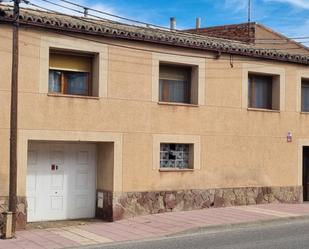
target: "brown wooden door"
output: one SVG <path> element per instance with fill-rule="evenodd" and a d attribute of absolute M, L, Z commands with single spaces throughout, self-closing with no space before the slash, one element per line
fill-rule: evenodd
<path fill-rule="evenodd" d="M 309 201 L 309 147 L 304 147 L 303 150 L 303 191 L 304 201 Z"/>

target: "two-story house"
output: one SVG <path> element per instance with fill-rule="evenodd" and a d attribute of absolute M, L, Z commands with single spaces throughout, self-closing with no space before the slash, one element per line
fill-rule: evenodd
<path fill-rule="evenodd" d="M 136 26 L 109 21 L 77 17 L 22 8 L 20 16 L 19 43 L 18 140 L 18 159 L 17 184 L 18 204 L 17 223 L 22 228 L 27 222 L 95 217 L 113 220 L 140 215 L 171 211 L 199 209 L 204 208 L 277 202 L 292 203 L 308 200 L 308 168 L 309 146 L 309 56 L 261 48 L 241 42 L 178 31 Z M 0 205 L 3 212 L 7 206 L 9 187 L 9 155 L 12 48 L 12 8 L 5 6 L 0 6 L 0 108 Z"/>

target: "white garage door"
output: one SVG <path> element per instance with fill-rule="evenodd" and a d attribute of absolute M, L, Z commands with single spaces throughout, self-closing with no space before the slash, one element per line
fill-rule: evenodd
<path fill-rule="evenodd" d="M 28 163 L 27 182 L 28 222 L 36 221 L 57 220 L 83 218 L 87 218 L 94 217 L 95 213 L 96 171 L 96 148 L 94 144 L 72 143 L 61 143 L 57 144 L 49 143 L 34 143 L 30 142 L 28 152 Z"/>

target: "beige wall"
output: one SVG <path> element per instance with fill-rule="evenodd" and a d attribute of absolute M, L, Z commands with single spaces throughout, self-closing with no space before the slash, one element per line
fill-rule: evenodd
<path fill-rule="evenodd" d="M 269 29 L 266 27 L 261 27 L 260 25 L 256 25 L 256 32 L 255 36 L 256 42 L 261 44 L 256 44 L 257 47 L 260 47 L 272 49 L 278 49 L 282 51 L 280 52 L 286 52 L 300 54 L 304 54 L 309 55 L 309 48 L 306 49 L 305 47 L 299 44 L 292 42 L 287 43 L 286 39 L 285 38 L 274 31 Z M 265 40 L 260 40 L 262 39 L 267 39 Z"/>
<path fill-rule="evenodd" d="M 106 142 L 104 143 L 99 143 L 97 149 L 97 156 L 98 160 L 97 171 L 97 189 L 104 190 L 113 191 L 113 185 L 114 163 L 114 143 L 110 142 Z"/>
<path fill-rule="evenodd" d="M 8 174 L 9 152 L 9 143 L 8 145 L 9 137 L 9 129 L 10 117 L 9 113 L 10 105 L 10 88 L 11 66 L 11 43 L 12 35 L 9 29 L 4 27 L 0 27 L 0 59 L 1 57 L 0 66 L 0 73 L 1 77 L 0 82 L 0 119 L 0 144 L 1 142 L 0 151 L 0 196 L 7 195 L 8 191 Z"/>
<path fill-rule="evenodd" d="M 229 56 L 223 56 L 219 59 L 206 59 L 204 71 L 205 77 L 205 85 L 203 89 L 204 101 L 198 106 L 159 105 L 152 97 L 153 61 L 153 54 L 166 53 L 179 54 L 197 58 L 197 65 L 203 56 L 212 57 L 212 53 L 120 41 L 116 41 L 100 38 L 103 42 L 136 47 L 138 50 L 97 43 L 95 49 L 108 53 L 106 62 L 107 76 L 100 84 L 106 84 L 106 96 L 94 99 L 84 98 L 54 97 L 40 91 L 40 85 L 45 84 L 40 74 L 42 39 L 57 42 L 59 35 L 30 30 L 21 30 L 20 37 L 19 118 L 19 194 L 25 194 L 26 153 L 28 139 L 80 141 L 115 142 L 115 146 L 113 179 L 106 180 L 106 188 L 113 186 L 114 191 L 167 190 L 224 187 L 253 186 L 291 186 L 300 184 L 299 150 L 298 139 L 309 139 L 309 115 L 299 113 L 297 105 L 297 79 L 299 71 L 308 72 L 308 67 L 295 64 L 256 60 L 251 58 L 234 56 L 233 68 L 230 64 Z M 243 76 L 244 64 L 251 64 L 258 68 L 263 67 L 278 68 L 285 72 L 285 85 L 284 112 L 268 112 L 248 110 L 243 104 Z M 200 142 L 201 157 L 200 168 L 185 172 L 161 172 L 153 166 L 153 144 L 155 135 L 166 135 L 189 136 L 197 137 Z M 0 26 L 0 55 L 1 59 L 0 70 L 1 79 L 0 90 L 1 97 L 0 132 L 1 145 L 0 150 L 0 195 L 7 195 L 9 104 L 11 34 L 5 26 Z M 65 40 L 64 45 L 70 42 L 76 46 L 86 41 L 63 36 L 59 41 L 57 47 Z M 288 131 L 293 132 L 293 143 L 286 143 L 286 137 Z M 112 174 L 110 169 L 98 173 L 106 176 Z M 112 160 L 106 159 L 109 165 Z"/>

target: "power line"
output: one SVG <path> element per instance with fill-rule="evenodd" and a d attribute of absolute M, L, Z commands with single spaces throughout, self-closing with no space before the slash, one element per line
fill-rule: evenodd
<path fill-rule="evenodd" d="M 92 19 L 92 22 L 88 17 L 88 19 L 66 14 L 46 8 L 33 3 L 28 0 L 23 0 L 25 4 L 31 5 L 33 6 L 47 11 L 66 16 L 70 16 L 72 18 L 89 23 L 97 25 L 100 23 L 95 22 L 95 19 Z M 76 12 L 80 14 L 84 14 L 84 12 L 62 5 L 55 3 L 52 2 L 48 0 L 40 0 L 42 1 L 68 10 Z M 173 31 L 177 31 L 177 32 L 185 37 L 191 38 L 194 37 L 201 38 L 205 38 L 205 36 L 192 34 L 184 31 L 174 29 L 176 30 Z M 110 19 L 103 18 L 99 16 L 91 14 L 87 14 L 90 16 L 100 20 L 106 21 L 110 21 Z M 157 32 L 161 32 L 171 31 L 165 27 L 157 26 L 160 29 L 153 29 Z M 133 25 L 134 27 L 138 28 L 145 29 L 145 27 Z M 215 39 L 220 40 L 227 40 L 221 38 L 215 37 Z M 118 27 L 117 28 L 117 29 L 123 31 L 128 31 Z M 116 22 L 114 22 L 121 25 L 125 25 L 124 23 Z M 148 28 L 154 28 L 150 27 L 155 25 L 149 24 Z M 237 41 L 229 40 L 229 42 L 233 42 L 237 43 Z M 106 26 L 109 23 L 105 23 Z M 162 33 L 165 34 L 167 33 Z"/>
<path fill-rule="evenodd" d="M 196 55 L 185 55 L 176 53 L 156 51 L 157 50 L 151 50 L 126 46 L 120 46 L 116 44 L 111 44 L 95 40 L 90 41 L 95 42 L 101 44 L 108 45 L 112 47 L 118 47 L 135 50 L 150 52 L 162 53 L 172 55 L 191 57 L 203 59 L 207 60 L 211 59 L 213 60 L 216 58 L 211 57 Z M 258 62 L 260 61 L 245 59 L 247 60 L 237 59 L 233 59 L 233 61 L 237 62 L 258 63 L 256 65 L 249 66 L 245 68 L 252 69 L 264 68 L 270 64 Z M 225 64 L 220 67 L 208 65 L 207 67 L 207 71 L 216 70 L 216 71 L 221 70 L 226 70 L 231 68 L 228 62 L 231 60 L 227 58 L 221 58 L 220 60 L 224 61 Z M 207 76 L 207 78 L 212 79 L 228 79 L 239 78 L 238 76 L 234 77 L 235 76 L 226 76 L 224 77 L 219 75 L 213 76 Z M 120 52 L 121 53 L 114 52 L 110 52 L 110 54 L 127 58 L 140 58 L 139 56 L 133 55 L 126 55 Z M 32 43 L 27 39 L 23 40 L 21 36 L 20 42 L 27 44 L 30 44 L 37 47 L 37 43 Z M 40 38 L 36 36 L 30 35 L 27 33 L 23 33 L 23 35 L 31 38 L 40 40 Z M 41 56 L 31 56 L 25 54 L 21 56 L 24 57 L 39 59 Z M 146 63 L 140 63 L 138 60 L 132 63 L 135 65 L 150 65 Z M 109 61 L 114 62 L 123 62 L 123 60 L 118 59 L 113 59 L 109 58 Z M 73 38 L 85 40 L 90 40 L 84 38 L 72 35 L 68 35 Z M 233 65 L 233 69 L 242 69 L 243 67 L 242 65 L 238 66 Z M 0 33 L 0 38 L 10 40 L 10 37 L 6 36 L 1 36 Z M 295 74 L 286 73 L 285 76 L 295 76 Z M 134 72 L 134 74 L 139 74 L 144 75 L 147 73 Z M 57 45 L 64 45 L 66 44 L 57 41 Z M 0 51 L 5 52 L 11 52 L 8 50 L 0 49 Z M 121 71 L 111 70 L 114 72 L 125 72 Z M 152 59 L 150 58 L 147 60 L 152 61 Z M 61 32 L 57 32 L 55 33 L 61 34 Z M 8 89 L 4 91 L 9 91 Z"/>
<path fill-rule="evenodd" d="M 80 13 L 80 14 L 84 14 L 84 12 L 79 10 L 76 10 L 76 9 L 65 6 L 62 5 L 48 0 L 40 0 L 56 6 L 59 7 L 61 7 L 72 11 Z M 26 0 L 25 1 L 26 3 Z"/>
<path fill-rule="evenodd" d="M 121 19 L 137 23 L 146 25 L 147 27 L 150 26 L 156 27 L 169 30 L 169 28 L 166 28 L 166 27 L 153 24 L 136 20 L 132 19 L 131 19 L 117 15 L 102 11 L 91 8 L 83 5 L 77 4 L 73 2 L 66 0 L 59 0 L 59 1 L 70 4 L 74 6 L 89 10 L 106 15 Z M 248 0 L 248 17 L 249 23 L 251 20 L 251 0 Z M 309 39 L 309 35 L 308 37 L 297 37 L 287 38 L 290 39 L 296 40 L 299 39 Z M 263 39 L 254 39 L 257 40 L 281 40 L 283 39 L 278 39 L 267 38 Z M 179 30 L 177 31 L 182 31 L 180 30 Z"/>
<path fill-rule="evenodd" d="M 265 44 L 272 43 L 276 44 L 285 43 L 291 42 L 292 43 L 297 43 L 301 44 L 304 43 L 308 43 L 309 41 L 297 41 L 297 39 L 305 40 L 309 39 L 309 37 L 304 37 L 288 38 L 290 37 L 282 38 L 257 38 L 251 37 L 250 39 L 254 41 L 258 41 L 258 43 Z M 214 36 L 210 34 L 204 33 L 204 36 L 219 38 L 230 40 L 231 40 L 231 36 Z M 202 33 L 201 32 L 197 33 L 193 33 L 194 30 L 189 30 L 192 32 L 188 32 L 186 33 L 193 34 L 198 34 L 202 35 Z M 248 39 L 247 37 L 243 37 L 244 43 L 246 38 L 247 39 Z M 240 41 L 241 43 L 241 40 L 237 40 L 235 41 Z"/>
<path fill-rule="evenodd" d="M 165 27 L 149 23 L 143 22 L 136 20 L 131 19 L 113 14 L 107 12 L 94 9 L 83 5 L 77 4 L 67 0 L 59 0 L 62 2 L 70 4 L 77 7 L 89 10 L 106 15 L 118 18 L 124 20 L 133 22 L 146 25 L 147 27 L 150 26 L 165 29 L 169 29 Z M 248 22 L 251 22 L 251 0 L 248 0 Z M 294 40 L 309 39 L 309 35 L 308 37 L 297 37 L 287 38 L 287 40 Z M 279 40 L 281 41 L 283 39 L 267 38 L 263 38 L 265 39 L 258 38 L 253 40 Z M 180 31 L 182 30 L 177 30 Z"/>
<path fill-rule="evenodd" d="M 308 40 L 302 42 L 298 42 L 291 40 L 289 41 L 285 41 L 279 42 L 281 41 L 277 41 L 269 42 L 271 41 L 267 42 L 269 41 L 263 42 L 258 42 L 260 41 L 253 43 L 256 44 L 267 44 L 265 45 L 270 44 L 279 45 L 283 45 L 291 43 L 295 43 L 293 44 L 297 43 L 300 44 L 309 43 L 309 41 L 306 41 Z"/>
<path fill-rule="evenodd" d="M 136 20 L 128 18 L 113 14 L 99 10 L 94 9 L 89 7 L 74 3 L 70 1 L 65 0 L 61 0 L 59 1 L 64 2 L 72 5 L 78 7 L 89 10 L 102 14 L 116 18 L 132 22 L 142 24 L 147 26 L 145 27 L 154 27 L 169 30 L 169 28 L 162 26 L 149 23 Z"/>
<path fill-rule="evenodd" d="M 99 41 L 95 39 L 86 37 L 82 37 L 70 33 L 66 33 L 65 35 L 73 38 L 80 39 L 97 43 L 111 46 L 121 48 L 129 49 L 139 51 L 147 52 L 160 53 L 177 56 L 186 57 L 191 57 L 205 59 L 214 60 L 218 58 L 216 57 L 195 55 L 191 55 L 176 53 L 165 51 L 164 52 L 152 49 L 148 49 L 130 46 L 128 45 L 122 45 L 104 41 Z M 264 65 L 265 66 L 269 66 L 269 64 L 265 63 L 261 63 L 253 59 L 252 60 L 248 59 L 234 59 L 233 57 L 233 61 L 240 62 L 249 62 L 251 61 L 255 63 L 259 63 Z M 220 57 L 220 60 L 225 61 L 231 61 L 231 58 L 224 58 Z M 56 33 L 61 35 L 64 32 L 58 31 L 53 31 Z M 251 67 L 254 68 L 256 67 Z"/>
<path fill-rule="evenodd" d="M 190 57 L 208 60 L 215 60 L 216 57 L 205 56 L 201 55 L 186 54 L 182 54 L 170 52 L 163 52 L 158 50 L 138 48 L 130 46 L 111 43 L 83 37 L 78 37 L 80 36 L 69 34 L 65 35 L 72 38 L 84 40 L 100 44 L 107 45 L 111 47 L 121 48 L 146 52 L 160 53 L 184 57 Z M 246 67 L 252 69 L 268 66 L 270 64 L 262 63 L 259 61 L 247 59 L 233 59 L 233 61 L 238 62 L 246 62 L 259 63 L 256 65 Z M 112 52 L 112 54 L 127 58 L 141 58 L 132 54 L 130 56 L 119 53 Z M 226 67 L 218 67 L 208 66 L 206 70 L 226 70 Z M 29 42 L 29 39 L 24 40 L 20 38 L 20 41 L 37 47 L 37 43 L 33 43 Z M 41 39 L 36 36 L 30 35 L 27 33 L 22 35 L 34 39 Z M 230 62 L 230 58 L 221 58 L 219 59 L 225 62 Z M 244 66 L 234 66 L 233 69 L 242 69 Z M 110 61 L 117 62 L 122 62 L 122 60 L 109 59 Z M 31 58 L 41 58 L 36 56 L 22 55 Z M 57 41 L 57 45 L 67 45 L 65 44 Z M 0 35 L 4 39 L 10 39 L 9 37 Z M 0 49 L 0 51 L 5 52 L 9 52 L 9 50 Z M 144 63 L 140 63 L 134 62 L 134 64 L 147 65 Z M 58 34 L 63 34 L 62 32 L 53 31 Z M 216 78 L 228 78 L 226 77 L 216 76 Z M 153 61 L 150 58 L 149 61 Z M 230 67 L 230 65 L 227 66 Z"/>
<path fill-rule="evenodd" d="M 173 53 L 174 52 L 165 51 L 163 52 L 158 50 L 150 49 L 139 48 L 126 45 L 122 45 L 101 41 L 94 39 L 83 37 L 69 33 L 65 34 L 65 35 L 73 38 L 78 39 L 89 41 L 114 47 L 134 50 L 146 52 L 150 52 L 167 54 L 172 55 L 186 57 L 190 57 L 203 59 L 208 60 L 215 60 L 217 57 L 204 56 L 200 55 Z M 243 59 L 237 58 L 232 60 L 235 62 L 257 63 L 258 65 L 249 66 L 248 68 L 253 69 L 264 67 L 270 65 L 266 63 L 262 63 L 259 61 L 251 58 Z M 230 68 L 230 64 L 226 64 L 227 67 L 223 66 L 221 67 L 216 67 L 208 66 L 206 70 L 226 70 L 226 67 Z M 37 46 L 37 43 L 31 43 L 28 39 L 24 40 L 20 39 L 20 41 L 24 41 L 25 43 L 30 44 Z M 220 60 L 227 63 L 231 61 L 231 58 L 222 58 L 221 56 Z M 129 58 L 134 57 L 139 58 L 139 57 L 132 55 L 129 56 L 121 54 L 118 54 L 112 53 L 116 55 L 120 55 L 123 57 L 127 57 Z M 32 36 L 27 33 L 22 36 L 27 36 L 33 39 L 40 39 L 36 36 Z M 221 77 L 217 75 L 215 78 L 224 79 L 234 78 L 232 77 Z M 233 66 L 233 69 L 242 69 L 242 66 Z M 63 35 L 63 32 L 59 31 L 53 31 L 58 34 Z M 40 58 L 35 56 L 23 55 L 32 58 Z M 121 62 L 121 60 L 113 60 L 111 61 L 117 62 Z M 2 38 L 5 38 L 10 39 L 6 36 L 2 36 Z M 6 50 L 0 49 L 0 51 L 6 52 Z M 61 41 L 57 43 L 61 46 Z M 136 64 L 146 65 L 142 63 L 138 63 Z M 37 26 L 29 24 L 31 26 L 37 27 Z M 287 76 L 290 74 L 286 74 Z M 208 77 L 211 78 L 213 77 Z"/>
<path fill-rule="evenodd" d="M 165 30 L 169 30 L 171 29 L 165 27 L 153 24 L 135 20 L 133 19 L 127 18 L 102 11 L 91 8 L 83 5 L 77 4 L 67 0 L 59 0 L 59 1 L 70 4 L 77 7 L 85 9 L 84 10 L 84 11 L 80 11 L 63 5 L 52 2 L 48 0 L 40 0 L 50 4 L 66 9 L 76 12 L 80 14 L 84 14 L 86 13 L 84 12 L 89 10 L 106 15 L 121 19 L 135 23 L 137 23 L 145 25 L 149 28 L 154 27 Z M 292 40 L 305 39 L 309 39 L 309 36 L 306 36 L 302 37 L 290 37 L 292 38 L 287 37 L 286 39 L 282 38 L 283 39 L 269 38 L 251 38 L 256 41 L 281 41 L 286 40 L 286 42 L 291 42 L 291 43 L 295 42 L 300 44 L 309 43 L 309 41 L 302 42 L 294 41 L 290 41 Z M 105 21 L 110 19 L 103 18 L 99 16 L 91 14 L 88 13 L 87 15 L 100 19 Z M 179 30 L 175 30 L 185 35 L 191 34 L 190 38 L 191 36 L 192 38 L 192 33 L 189 33 L 185 31 Z M 220 39 L 227 39 L 231 41 L 231 37 L 215 37 L 213 38 Z M 276 48 L 270 48 L 265 50 L 285 50 L 284 48 L 280 49 Z M 52 10 L 36 5 L 37 6 L 36 7 L 44 9 L 48 11 L 52 11 Z M 286 48 L 287 50 L 294 49 L 304 49 L 302 48 Z M 31 2 L 27 0 L 23 0 L 27 5 Z M 31 3 L 31 5 L 35 5 L 36 4 Z M 87 20 L 81 19 L 85 22 Z M 277 45 L 276 42 L 272 44 Z M 56 12 L 54 12 L 60 14 L 62 13 Z M 273 43 L 269 42 L 269 45 Z M 212 36 L 207 36 L 210 37 Z"/>
<path fill-rule="evenodd" d="M 61 1 L 81 8 L 90 10 L 99 13 L 110 16 L 125 20 L 134 22 L 146 25 L 170 30 L 169 29 L 165 27 L 152 24 L 131 19 L 123 17 L 109 13 L 98 10 L 88 7 L 78 4 L 72 2 L 67 0 L 59 0 Z M 249 0 L 248 7 L 248 19 L 250 23 L 251 19 L 251 1 Z M 309 37 L 296 37 L 292 38 L 288 38 L 287 40 L 292 39 L 296 40 L 297 39 L 309 39 Z M 254 39 L 257 40 L 279 40 L 281 41 L 283 39 L 278 39 L 266 38 L 264 39 Z M 177 30 L 180 31 L 182 30 Z"/>
<path fill-rule="evenodd" d="M 264 38 L 266 39 L 254 38 L 250 38 L 250 39 L 258 42 L 253 42 L 256 44 L 275 44 L 275 45 L 279 44 L 292 43 L 296 43 L 300 44 L 309 43 L 309 39 L 309 37 L 303 37 L 302 39 L 306 41 L 303 41 L 297 41 L 292 38 L 283 38 L 279 39 L 273 38 Z M 205 36 L 209 37 L 220 38 L 231 40 L 231 36 L 214 36 L 210 34 L 205 33 Z M 246 37 L 243 37 L 243 41 L 242 42 L 245 42 L 245 39 L 249 39 Z M 187 32 L 190 34 L 197 34 L 195 33 Z M 203 34 L 201 33 L 196 33 L 201 35 Z M 236 40 L 234 41 L 239 41 L 241 42 L 241 40 Z"/>
<path fill-rule="evenodd" d="M 146 27 L 154 27 L 169 31 L 170 29 L 166 27 L 136 20 L 124 17 L 106 12 L 100 10 L 94 9 L 90 7 L 78 4 L 75 3 L 67 0 L 59 0 L 59 1 L 70 4 L 88 11 L 89 10 L 102 14 L 116 18 L 128 21 L 135 23 L 146 25 Z M 40 0 L 46 2 L 47 2 L 56 6 L 60 7 L 83 14 L 85 13 L 84 11 L 80 11 L 63 5 L 52 2 L 49 0 Z M 309 37 L 296 37 L 294 38 L 287 38 L 287 42 L 288 41 L 292 39 L 294 40 L 299 39 L 309 39 Z M 254 38 L 254 40 L 274 40 L 282 41 L 282 39 L 270 38 L 261 39 L 257 38 L 257 39 Z M 89 14 L 87 15 L 97 18 L 107 20 L 99 16 L 87 13 Z M 188 34 L 188 32 L 181 30 L 177 30 L 176 28 L 176 31 Z M 251 8 L 251 1 L 249 0 L 249 8 Z M 221 37 L 217 37 L 215 38 L 219 38 Z M 228 38 L 229 37 L 225 38 L 228 39 Z M 302 42 L 297 42 L 300 43 Z"/>
<path fill-rule="evenodd" d="M 106 15 L 116 18 L 124 20 L 135 23 L 146 25 L 147 28 L 149 28 L 153 27 L 169 31 L 170 29 L 166 27 L 148 23 L 127 18 L 116 15 L 101 11 L 88 7 L 73 3 L 68 1 L 62 0 L 59 1 L 65 2 L 70 4 L 84 9 L 85 10 L 89 11 L 89 10 Z M 82 11 L 71 8 L 48 0 L 42 0 L 40 1 L 46 2 L 53 5 L 76 12 L 81 14 L 85 14 L 85 11 Z M 110 20 L 97 15 L 91 14 L 88 11 L 87 15 L 92 17 L 105 20 Z M 182 30 L 177 30 L 178 32 L 182 32 L 186 33 L 188 32 L 180 31 Z M 25 2 L 26 3 L 31 1 L 24 0 Z"/>
<path fill-rule="evenodd" d="M 75 16 L 69 15 L 43 7 L 39 5 L 33 3 L 28 0 L 23 0 L 25 3 L 44 10 L 58 14 L 66 16 L 70 16 L 72 18 L 89 23 L 93 24 L 98 25 L 98 22 L 95 22 L 95 20 L 91 20 Z M 48 0 L 40 0 L 46 2 L 47 2 L 56 6 L 76 12 L 82 14 L 85 12 L 80 11 L 61 5 L 52 2 Z M 282 49 L 276 48 L 257 48 L 255 49 L 268 51 L 273 50 L 282 51 L 294 49 L 303 49 L 301 48 L 280 48 Z M 185 32 L 181 32 L 181 35 L 186 36 L 184 37 L 192 38 L 192 34 L 190 33 Z M 100 19 L 104 21 L 109 20 L 95 15 L 90 15 L 96 18 Z M 163 32 L 163 30 L 159 31 L 161 30 L 156 29 L 156 32 Z M 128 31 L 122 29 L 117 27 L 117 29 L 124 31 Z M 199 35 L 198 38 L 204 38 L 204 36 Z M 136 26 L 139 28 L 144 28 L 142 27 Z M 109 23 L 105 23 L 106 26 Z M 221 38 L 217 39 L 220 40 L 220 39 Z M 230 42 L 232 41 L 230 40 L 229 40 Z"/>
<path fill-rule="evenodd" d="M 260 41 L 264 40 L 268 41 L 266 40 L 288 40 L 286 41 L 293 39 L 291 40 L 296 40 L 309 39 L 309 36 L 304 36 L 302 37 L 294 37 L 280 38 L 282 39 L 278 38 L 253 38 L 256 40 L 260 40 Z"/>
<path fill-rule="evenodd" d="M 23 0 L 24 2 L 25 3 L 34 7 L 50 12 L 67 17 L 68 16 L 74 19 L 88 23 L 95 25 L 99 25 L 100 23 L 95 20 L 97 19 L 90 19 L 82 18 L 77 16 L 61 13 L 61 12 L 50 9 L 47 8 L 33 3 L 28 0 Z M 51 2 L 47 0 L 40 0 L 55 5 L 62 8 L 77 12 L 78 13 L 85 13 L 71 8 Z M 108 21 L 110 21 L 111 20 L 107 19 L 94 15 L 89 14 L 89 15 L 98 19 L 102 21 L 105 21 L 104 25 L 108 26 Z M 127 30 L 117 27 L 117 29 L 122 31 L 126 32 Z M 156 32 L 161 32 L 164 30 L 156 29 L 155 28 Z M 145 28 L 140 26 L 135 26 L 133 27 L 140 28 Z M 123 23 L 119 23 L 119 24 L 124 25 Z M 186 32 L 187 37 L 189 37 L 187 33 Z"/>
<path fill-rule="evenodd" d="M 86 12 L 84 11 L 80 11 L 63 5 L 49 1 L 50 0 L 40 0 L 46 2 L 55 6 L 59 7 L 72 11 L 76 12 L 80 14 L 84 14 Z M 96 11 L 100 13 L 108 13 L 106 12 L 98 11 L 94 9 L 88 7 L 73 3 L 69 1 L 65 0 L 60 0 L 60 1 L 72 4 L 72 5 L 83 8 L 86 10 L 92 10 Z M 302 48 L 268 48 L 266 49 L 262 48 L 258 48 L 261 50 L 278 50 L 278 51 L 304 49 Z M 47 8 L 34 4 L 27 0 L 24 0 L 25 3 L 28 4 L 32 5 L 36 7 L 44 9 L 48 11 L 53 11 Z M 96 15 L 90 14 L 88 12 L 88 15 L 98 19 L 106 21 L 109 20 Z M 185 32 L 183 31 L 177 31 L 180 32 L 180 33 L 185 35 L 188 37 L 192 38 L 192 33 Z M 74 18 L 78 18 L 83 21 L 89 22 L 89 18 L 88 20 L 82 19 L 78 17 L 74 16 L 70 16 Z M 141 23 L 149 25 L 156 26 L 154 25 L 142 22 L 139 23 Z M 163 28 L 165 27 L 158 26 L 156 27 Z M 128 20 L 134 21 L 136 20 L 129 19 Z M 61 14 L 58 12 L 54 11 L 53 12 Z M 97 23 L 92 22 L 92 23 L 97 25 Z M 221 38 L 215 37 L 216 39 L 220 39 Z M 289 41 L 292 42 L 294 41 Z"/>
<path fill-rule="evenodd" d="M 59 0 L 65 3 L 67 3 L 77 7 L 82 8 L 86 11 L 91 10 L 96 12 L 114 17 L 120 18 L 121 19 L 139 23 L 147 25 L 148 27 L 152 26 L 155 27 L 167 29 L 164 27 L 155 25 L 148 23 L 137 21 L 132 19 L 126 18 L 112 14 L 102 11 L 94 9 L 89 7 L 74 3 L 70 1 L 66 0 Z M 57 6 L 59 7 L 66 8 L 70 10 L 75 11 L 81 14 L 84 13 L 84 12 L 73 9 L 56 3 L 54 3 L 49 0 L 41 0 Z M 305 48 L 301 48 L 295 47 L 297 48 L 292 47 L 294 48 L 284 48 L 280 49 L 276 48 L 268 48 L 271 49 L 281 50 L 285 49 L 288 50 L 299 49 L 303 49 Z M 302 42 L 298 42 L 290 40 L 286 41 L 290 43 L 301 43 L 299 44 L 309 43 L 309 41 Z M 98 18 L 102 19 L 102 17 L 101 17 L 94 15 L 88 13 L 88 15 Z M 249 1 L 249 7 L 251 12 L 251 0 L 247 0 Z M 277 45 L 278 44 L 274 43 L 267 42 L 267 44 Z M 264 42 L 262 43 L 254 43 L 257 44 L 264 44 Z M 178 32 L 182 32 L 184 31 L 179 31 L 178 29 Z M 185 32 L 185 34 L 188 34 L 188 32 Z M 281 40 L 280 40 L 278 41 L 283 41 Z M 282 42 L 279 43 L 282 44 Z"/>

